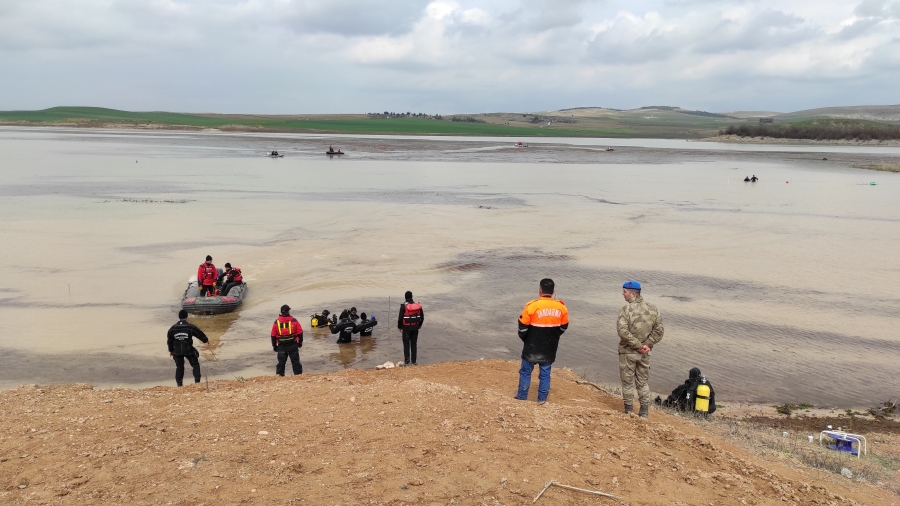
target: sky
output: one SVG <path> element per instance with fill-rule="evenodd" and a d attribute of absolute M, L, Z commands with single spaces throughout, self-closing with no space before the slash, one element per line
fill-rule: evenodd
<path fill-rule="evenodd" d="M 652 105 L 667 105 L 718 112 L 745 110 L 785 112 L 827 106 L 900 103 L 900 0 L 494 0 L 0 0 L 0 110 L 39 109 L 62 105 L 100 106 L 127 110 L 275 114 L 403 111 L 447 114 L 506 111 L 518 112 L 592 106 L 624 109 Z"/>

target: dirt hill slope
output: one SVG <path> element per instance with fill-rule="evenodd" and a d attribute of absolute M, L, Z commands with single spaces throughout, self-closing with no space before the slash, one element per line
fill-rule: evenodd
<path fill-rule="evenodd" d="M 85 385 L 26 387 L 0 392 L 0 504 L 529 504 L 549 480 L 614 494 L 630 505 L 891 504 L 889 492 L 819 472 L 791 469 L 752 456 L 676 418 L 654 411 L 649 422 L 618 413 L 620 401 L 577 382 L 569 371 L 555 370 L 549 404 L 513 400 L 518 364 L 501 361 L 477 361 L 378 371 L 347 370 L 336 374 L 209 383 L 181 389 L 172 388 L 95 390 Z M 537 505 L 614 504 L 612 500 L 551 487 Z"/>

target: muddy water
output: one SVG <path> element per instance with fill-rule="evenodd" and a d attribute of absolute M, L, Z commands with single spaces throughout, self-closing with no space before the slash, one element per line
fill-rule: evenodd
<path fill-rule="evenodd" d="M 900 175 L 859 171 L 805 152 L 779 155 L 641 148 L 616 150 L 615 157 L 571 150 L 563 143 L 527 152 L 480 139 L 464 146 L 431 140 L 338 139 L 351 155 L 332 159 L 316 154 L 325 140 L 203 134 L 93 134 L 7 129 L 0 132 L 0 257 L 5 268 L 0 294 L 0 388 L 35 382 L 89 382 L 104 386 L 170 384 L 174 367 L 163 344 L 186 283 L 206 254 L 242 267 L 251 295 L 237 314 L 192 319 L 211 336 L 211 346 L 202 348 L 204 372 L 215 379 L 273 373 L 274 359 L 267 336 L 278 307 L 287 302 L 306 328 L 311 312 L 355 306 L 381 320 L 373 336 L 339 347 L 332 336 L 308 329 L 302 355 L 305 372 L 373 366 L 403 356 L 395 324 L 398 298 L 411 289 L 426 307 L 427 322 L 420 338 L 420 363 L 489 357 L 516 359 L 520 351 L 514 320 L 542 277 L 552 277 L 571 312 L 571 329 L 565 334 L 557 362 L 614 382 L 617 375 L 615 317 L 621 305 L 620 282 L 634 277 L 645 285 L 645 298 L 661 308 L 667 336 L 654 352 L 651 387 L 658 392 L 671 390 L 697 365 L 712 379 L 720 398 L 855 405 L 883 400 L 900 387 L 896 366 L 900 357 L 900 297 L 897 293 L 900 241 Z M 266 159 L 259 154 L 273 148 L 289 152 L 284 159 Z M 740 181 L 751 173 L 762 178 L 753 186 Z"/>

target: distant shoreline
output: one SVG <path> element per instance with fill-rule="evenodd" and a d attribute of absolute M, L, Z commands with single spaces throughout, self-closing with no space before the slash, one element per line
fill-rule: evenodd
<path fill-rule="evenodd" d="M 750 144 L 811 145 L 857 146 L 871 146 L 900 147 L 900 140 L 895 140 L 879 141 L 875 140 L 869 141 L 847 140 L 842 139 L 838 140 L 793 139 L 768 137 L 743 137 L 735 135 L 717 135 L 717 136 L 691 140 L 691 142 L 714 142 Z"/>

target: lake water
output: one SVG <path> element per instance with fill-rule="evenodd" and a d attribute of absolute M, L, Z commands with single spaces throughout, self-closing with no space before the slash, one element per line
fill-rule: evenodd
<path fill-rule="evenodd" d="M 273 374 L 275 360 L 267 334 L 281 304 L 288 303 L 307 331 L 302 359 L 306 373 L 400 361 L 403 349 L 394 322 L 403 291 L 412 290 L 428 315 L 419 342 L 420 363 L 487 357 L 517 359 L 521 350 L 515 323 L 522 306 L 536 295 L 538 279 L 551 276 L 571 313 L 571 325 L 560 346 L 557 365 L 572 367 L 609 382 L 617 379 L 615 318 L 622 302 L 620 283 L 633 278 L 643 282 L 645 299 L 659 306 L 667 331 L 653 354 L 651 388 L 662 393 L 673 389 L 695 365 L 711 379 L 721 399 L 824 403 L 846 406 L 883 401 L 898 391 L 900 298 L 895 289 L 900 279 L 900 175 L 849 169 L 851 157 L 892 157 L 895 153 L 842 147 L 839 152 L 807 147 L 781 152 L 721 150 L 618 141 L 614 154 L 586 148 L 581 140 L 553 139 L 528 149 L 512 148 L 508 139 L 441 139 L 0 128 L 0 256 L 6 269 L 0 288 L 0 388 L 26 383 L 88 382 L 103 386 L 173 384 L 174 367 L 165 347 L 165 332 L 175 320 L 182 292 L 207 253 L 219 267 L 227 261 L 242 268 L 251 293 L 238 313 L 192 319 L 212 338 L 212 347 L 202 347 L 204 373 L 216 378 Z M 325 308 L 335 311 L 352 305 L 379 318 L 374 337 L 339 346 L 333 336 L 308 329 L 309 315 Z M 349 155 L 330 159 L 322 153 L 329 144 L 340 145 Z M 260 155 L 271 148 L 288 154 L 273 160 Z M 757 184 L 742 183 L 751 173 L 761 177 Z"/>

